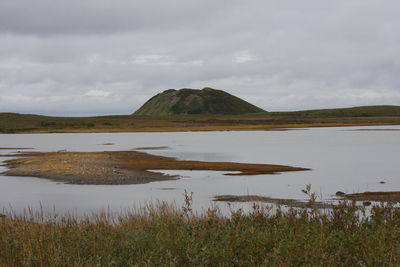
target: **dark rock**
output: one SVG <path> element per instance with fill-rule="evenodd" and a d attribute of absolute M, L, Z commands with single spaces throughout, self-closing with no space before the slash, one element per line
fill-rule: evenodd
<path fill-rule="evenodd" d="M 363 201 L 363 205 L 366 206 L 370 206 L 372 204 L 371 201 Z"/>
<path fill-rule="evenodd" d="M 387 182 L 383 181 L 378 182 L 381 184 L 385 184 Z"/>
<path fill-rule="evenodd" d="M 345 193 L 341 191 L 337 191 L 336 194 L 336 196 L 344 196 L 345 194 Z"/>

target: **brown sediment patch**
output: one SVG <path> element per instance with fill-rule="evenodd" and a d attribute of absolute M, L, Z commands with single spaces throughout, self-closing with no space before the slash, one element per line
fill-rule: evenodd
<path fill-rule="evenodd" d="M 158 188 L 158 190 L 176 190 L 176 188 Z"/>
<path fill-rule="evenodd" d="M 12 148 L 0 147 L 0 150 L 29 150 L 34 148 Z"/>
<path fill-rule="evenodd" d="M 400 202 L 400 191 L 388 191 L 378 192 L 380 191 L 374 192 L 370 192 L 366 191 L 368 192 L 358 193 L 346 194 L 340 197 L 343 199 L 353 200 L 360 201 L 375 201 L 394 202 Z"/>
<path fill-rule="evenodd" d="M 382 129 L 376 128 L 373 128 L 369 129 L 357 129 L 347 130 L 350 131 L 400 131 L 400 129 L 394 128 L 396 129 Z"/>
<path fill-rule="evenodd" d="M 19 153 L 17 155 L 17 153 L 13 154 L 0 154 L 0 157 L 19 157 L 23 154 Z"/>
<path fill-rule="evenodd" d="M 226 202 L 261 202 L 279 205 L 282 205 L 290 207 L 303 208 L 331 208 L 332 204 L 316 201 L 310 202 L 306 202 L 298 200 L 292 199 L 272 198 L 263 196 L 255 195 L 219 195 L 214 197 L 213 201 Z"/>
<path fill-rule="evenodd" d="M 134 150 L 162 150 L 171 149 L 167 146 L 155 146 L 153 147 L 138 147 L 131 149 Z"/>
<path fill-rule="evenodd" d="M 280 165 L 235 163 L 231 162 L 213 162 L 191 161 L 178 160 L 173 158 L 152 155 L 143 152 L 131 151 L 110 151 L 108 152 L 50 152 L 46 153 L 38 152 L 19 154 L 22 158 L 13 159 L 5 161 L 5 166 L 11 168 L 3 174 L 11 176 L 32 176 L 36 177 L 49 178 L 53 180 L 77 184 L 131 184 L 146 183 L 154 181 L 177 179 L 177 176 L 172 176 L 148 170 L 210 170 L 217 171 L 238 172 L 240 173 L 224 173 L 227 175 L 240 175 L 273 174 L 288 171 L 301 171 L 310 169 Z"/>

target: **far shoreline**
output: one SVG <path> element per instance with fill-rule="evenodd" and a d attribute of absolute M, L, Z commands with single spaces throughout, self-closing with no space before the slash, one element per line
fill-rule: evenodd
<path fill-rule="evenodd" d="M 319 127 L 377 126 L 384 125 L 400 125 L 400 106 L 360 106 L 362 107 L 282 112 L 268 112 L 237 114 L 188 114 L 184 113 L 178 114 L 142 115 L 117 115 L 86 117 L 60 117 L 29 114 L 7 113 L 0 113 L 0 133 L 69 133 L 122 132 L 178 132 L 201 131 L 252 131 L 256 130 L 273 131 L 292 129 Z"/>
<path fill-rule="evenodd" d="M 400 123 L 323 123 L 317 123 L 315 124 L 298 124 L 276 125 L 244 125 L 212 126 L 198 126 L 176 127 L 156 127 L 134 128 L 86 128 L 72 129 L 68 128 L 64 129 L 52 129 L 24 130 L 12 132 L 0 132 L 0 134 L 49 134 L 53 133 L 57 134 L 64 133 L 139 133 L 176 132 L 203 132 L 226 131 L 282 131 L 302 129 L 313 128 L 347 127 L 384 126 L 400 126 Z"/>

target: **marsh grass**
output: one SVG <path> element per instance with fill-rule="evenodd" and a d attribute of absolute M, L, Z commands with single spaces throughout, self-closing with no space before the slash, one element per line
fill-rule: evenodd
<path fill-rule="evenodd" d="M 0 218 L 0 266 L 195 266 L 241 266 L 264 265 L 286 266 L 291 265 L 313 265 L 343 266 L 356 265 L 379 266 L 396 265 L 400 263 L 400 210 L 389 203 L 376 205 L 369 209 L 357 206 L 352 202 L 343 202 L 329 209 L 307 208 L 283 210 L 279 206 L 275 209 L 255 203 L 251 211 L 245 214 L 242 210 L 232 210 L 230 216 L 222 216 L 218 209 L 210 209 L 200 214 L 192 212 L 192 194 L 186 194 L 184 204 L 181 208 L 165 203 L 148 205 L 140 210 L 113 215 L 106 212 L 84 218 L 71 215 L 60 216 L 54 215 L 48 216 L 42 212 L 36 213 L 30 211 L 24 216 L 16 216 L 9 214 L 4 218 Z"/>

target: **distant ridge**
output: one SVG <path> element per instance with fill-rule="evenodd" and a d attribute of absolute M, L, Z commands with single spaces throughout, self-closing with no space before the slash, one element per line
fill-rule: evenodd
<path fill-rule="evenodd" d="M 299 117 L 383 117 L 400 116 L 400 106 L 392 105 L 376 105 L 372 106 L 361 106 L 345 108 L 327 109 L 322 109 L 306 110 L 298 111 L 276 112 L 270 112 L 269 115 L 276 116 Z"/>
<path fill-rule="evenodd" d="M 133 115 L 162 115 L 185 114 L 242 114 L 266 112 L 266 111 L 224 91 L 210 88 L 196 89 L 191 89 L 185 88 L 180 90 L 170 89 L 156 95 L 150 99 L 140 108 Z"/>

